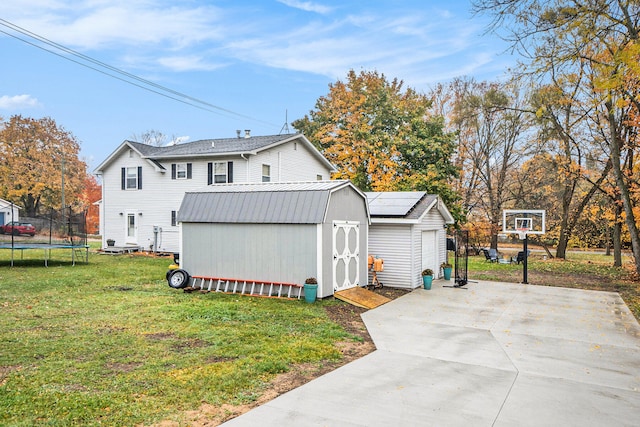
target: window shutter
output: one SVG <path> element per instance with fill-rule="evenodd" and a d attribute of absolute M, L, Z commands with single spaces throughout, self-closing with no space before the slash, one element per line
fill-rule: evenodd
<path fill-rule="evenodd" d="M 174 180 L 176 179 L 176 164 L 172 164 L 171 167 L 171 179 Z"/>
<path fill-rule="evenodd" d="M 173 210 L 171 212 L 171 224 L 172 226 L 176 226 L 176 212 L 177 211 Z"/>
<path fill-rule="evenodd" d="M 227 182 L 229 183 L 233 183 L 233 163 L 234 162 L 230 161 L 228 163 L 228 177 Z"/>
<path fill-rule="evenodd" d="M 122 167 L 124 168 L 121 168 L 121 189 L 124 190 L 126 189 L 126 168 Z"/>
<path fill-rule="evenodd" d="M 208 172 L 207 185 L 211 185 L 213 182 L 213 163 L 209 162 L 208 165 Z"/>
<path fill-rule="evenodd" d="M 187 163 L 187 179 L 192 179 L 192 163 Z"/>
<path fill-rule="evenodd" d="M 142 190 L 142 168 L 140 165 L 137 169 L 138 178 L 138 182 L 137 182 L 139 191 L 141 188 Z"/>

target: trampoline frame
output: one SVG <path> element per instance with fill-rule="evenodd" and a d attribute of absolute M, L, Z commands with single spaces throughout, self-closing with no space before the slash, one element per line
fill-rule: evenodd
<path fill-rule="evenodd" d="M 76 262 L 76 250 L 83 249 L 85 250 L 85 254 L 84 258 L 86 263 L 88 263 L 89 245 L 56 244 L 44 243 L 26 243 L 22 242 L 4 243 L 0 243 L 0 249 L 7 249 L 11 250 L 11 267 L 14 267 L 14 253 L 17 249 L 21 251 L 21 259 L 23 259 L 24 254 L 24 250 L 42 249 L 44 252 L 44 263 L 45 267 L 48 267 L 48 262 L 51 256 L 51 249 L 71 249 L 72 259 L 72 265 L 75 266 Z"/>

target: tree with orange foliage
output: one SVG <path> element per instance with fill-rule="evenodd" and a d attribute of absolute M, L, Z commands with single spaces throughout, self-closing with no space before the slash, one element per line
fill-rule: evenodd
<path fill-rule="evenodd" d="M 86 172 L 86 164 L 78 158 L 80 145 L 72 134 L 56 124 L 52 118 L 33 119 L 16 115 L 0 124 L 0 197 L 13 202 L 23 207 L 25 216 L 35 216 L 45 209 L 60 209 L 64 200 L 67 207 L 77 200 L 82 191 Z M 64 173 L 64 199 L 63 197 L 63 172 Z"/>
<path fill-rule="evenodd" d="M 445 133 L 443 118 L 431 113 L 431 100 L 426 96 L 404 86 L 403 82 L 396 79 L 389 82 L 382 73 L 364 71 L 358 74 L 351 70 L 345 82 L 339 81 L 329 86 L 329 94 L 318 99 L 315 108 L 305 117 L 293 122 L 294 127 L 305 134 L 309 139 L 338 169 L 335 178 L 349 179 L 362 191 L 387 191 L 420 190 L 439 194 L 450 208 L 454 208 L 457 195 L 449 186 L 449 179 L 457 175 L 457 171 L 451 160 L 455 150 L 453 134 Z"/>
<path fill-rule="evenodd" d="M 88 234 L 97 234 L 99 231 L 99 207 L 94 204 L 94 203 L 102 199 L 102 188 L 93 175 L 87 174 L 85 177 L 84 188 L 82 194 L 80 195 L 79 202 L 81 208 L 87 212 L 86 219 L 86 228 Z"/>

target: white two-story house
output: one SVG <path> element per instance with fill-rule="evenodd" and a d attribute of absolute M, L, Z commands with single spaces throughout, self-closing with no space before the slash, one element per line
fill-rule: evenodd
<path fill-rule="evenodd" d="M 204 140 L 160 147 L 125 140 L 94 172 L 102 178 L 102 202 L 100 206 L 100 229 L 102 233 L 102 246 L 106 248 L 108 240 L 115 240 L 115 246 L 136 246 L 146 250 L 162 252 L 179 252 L 179 225 L 175 220 L 185 192 L 197 190 L 209 185 L 225 183 L 260 182 L 280 182 L 328 180 L 335 169 L 325 157 L 301 134 L 289 134 L 266 136 L 251 136 L 246 130 L 244 135 L 233 138 Z"/>

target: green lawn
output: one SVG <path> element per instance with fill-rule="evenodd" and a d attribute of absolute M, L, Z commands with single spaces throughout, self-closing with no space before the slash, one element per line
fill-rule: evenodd
<path fill-rule="evenodd" d="M 236 405 L 254 401 L 276 374 L 287 371 L 293 364 L 335 361 L 342 357 L 334 343 L 356 338 L 328 319 L 323 307 L 332 300 L 309 305 L 302 300 L 281 300 L 219 294 L 184 293 L 166 286 L 164 275 L 170 259 L 128 255 L 114 256 L 91 254 L 89 264 L 70 265 L 69 252 L 54 252 L 48 268 L 44 268 L 40 251 L 25 251 L 24 258 L 12 268 L 8 264 L 9 250 L 0 253 L 0 426 L 138 425 L 174 419 L 183 411 L 196 409 L 204 402 L 214 405 L 225 403 Z"/>
<path fill-rule="evenodd" d="M 336 342 L 360 339 L 329 320 L 324 309 L 327 305 L 344 303 L 328 300 L 309 305 L 303 301 L 279 300 L 213 293 L 187 293 L 169 288 L 163 278 L 170 259 L 130 255 L 114 256 L 91 254 L 90 263 L 71 266 L 69 251 L 54 252 L 48 268 L 44 267 L 41 251 L 25 251 L 24 258 L 9 268 L 9 250 L 0 252 L 0 426 L 149 425 L 164 420 L 180 421 L 184 412 L 198 409 L 204 403 L 220 407 L 223 403 L 238 405 L 254 402 L 277 374 L 303 363 L 318 366 L 339 360 L 342 356 Z M 619 291 L 638 319 L 640 315 L 639 285 L 631 279 L 630 268 L 611 268 L 612 257 L 590 254 L 570 254 L 569 261 L 545 260 L 537 251 L 529 262 L 529 283 L 533 284 Z M 487 263 L 482 257 L 470 257 L 469 279 L 519 282 L 522 278 L 522 266 Z"/>

